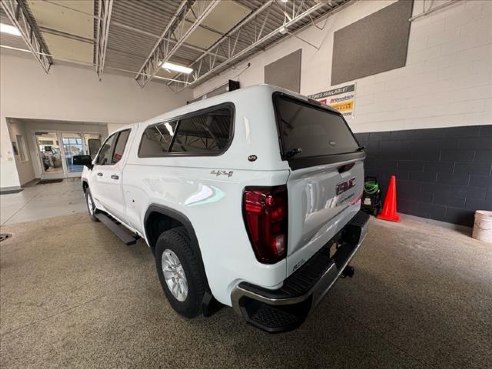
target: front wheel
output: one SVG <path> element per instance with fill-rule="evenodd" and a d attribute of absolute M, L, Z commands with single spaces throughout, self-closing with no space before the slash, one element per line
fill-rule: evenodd
<path fill-rule="evenodd" d="M 91 193 L 89 188 L 87 187 L 85 192 L 85 196 L 87 208 L 91 219 L 92 220 L 97 222 L 98 220 L 95 215 L 97 213 L 97 209 L 95 204 Z"/>
<path fill-rule="evenodd" d="M 170 304 L 175 311 L 186 318 L 192 318 L 198 316 L 201 312 L 202 303 L 206 288 L 206 283 L 200 257 L 193 248 L 189 236 L 184 227 L 176 227 L 161 234 L 157 241 L 155 249 L 155 254 L 156 266 L 159 279 L 165 294 Z"/>

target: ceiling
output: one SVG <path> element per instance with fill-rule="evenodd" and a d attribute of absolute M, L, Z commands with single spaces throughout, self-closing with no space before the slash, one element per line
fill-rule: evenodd
<path fill-rule="evenodd" d="M 325 15 L 351 2 L 346 0 L 215 0 L 57 0 L 6 0 L 25 7 L 31 23 L 45 48 L 33 53 L 50 55 L 53 66 L 61 62 L 94 67 L 102 79 L 104 73 L 122 73 L 136 77 L 140 74 L 141 79 L 135 78 L 143 87 L 149 80 L 154 79 L 166 83 L 176 91 L 188 86 L 195 86 L 206 81 L 223 70 L 261 51 Z M 30 51 L 22 37 L 1 33 L 0 44 L 3 49 Z M 191 67 L 194 73 L 186 75 L 159 68 L 163 60 Z M 0 11 L 0 23 L 14 24 L 3 7 Z"/>

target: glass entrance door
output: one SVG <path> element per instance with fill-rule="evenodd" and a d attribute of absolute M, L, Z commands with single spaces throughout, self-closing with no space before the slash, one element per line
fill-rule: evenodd
<path fill-rule="evenodd" d="M 67 175 L 68 176 L 73 173 L 81 173 L 83 169 L 83 165 L 73 165 L 73 157 L 77 155 L 84 155 L 85 153 L 84 141 L 82 135 L 78 133 L 63 133 L 62 138 Z"/>
<path fill-rule="evenodd" d="M 84 136 L 85 150 L 86 150 L 85 154 L 90 155 L 92 159 L 94 159 L 98 151 L 101 146 L 101 137 L 99 134 L 89 133 L 85 133 Z"/>
<path fill-rule="evenodd" d="M 36 132 L 35 136 L 42 168 L 41 179 L 50 179 L 70 177 L 79 177 L 83 169 L 83 165 L 73 165 L 73 157 L 77 155 L 90 155 L 93 159 L 101 144 L 101 135 L 96 133 L 51 132 Z"/>
<path fill-rule="evenodd" d="M 77 155 L 90 155 L 93 159 L 100 146 L 101 140 L 99 134 L 87 133 L 62 133 L 63 148 L 67 173 L 67 177 L 80 176 L 83 169 L 83 165 L 73 165 L 73 157 Z"/>
<path fill-rule="evenodd" d="M 64 177 L 64 171 L 62 159 L 62 155 L 57 132 L 36 132 L 35 135 L 42 171 L 42 177 L 59 178 Z"/>

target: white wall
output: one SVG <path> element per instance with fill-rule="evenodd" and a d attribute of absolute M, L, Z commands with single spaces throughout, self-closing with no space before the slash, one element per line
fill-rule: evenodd
<path fill-rule="evenodd" d="M 0 150 L 0 188 L 15 187 L 20 185 L 6 123 L 6 118 L 19 118 L 112 123 L 125 124 L 144 120 L 185 104 L 191 92 L 185 91 L 178 95 L 174 94 L 162 83 L 152 82 L 142 90 L 132 77 L 105 74 L 102 82 L 98 82 L 96 73 L 92 70 L 62 65 L 53 65 L 49 74 L 45 74 L 34 58 L 19 57 L 0 53 L 0 127 L 1 131 Z"/>
<path fill-rule="evenodd" d="M 405 67 L 356 80 L 357 86 L 355 105 L 355 116 L 349 123 L 355 132 L 364 132 L 469 125 L 492 124 L 492 1 L 474 1 L 461 2 L 412 22 L 409 43 L 407 63 Z M 238 79 L 243 87 L 264 82 L 264 66 L 302 47 L 301 94 L 308 95 L 331 89 L 331 66 L 334 32 L 389 5 L 395 1 L 359 1 L 328 18 L 323 31 L 311 26 L 296 35 L 320 47 L 319 51 L 293 36 L 282 42 L 216 77 L 194 89 L 194 96 L 198 97 L 223 84 L 229 79 Z M 423 6 L 422 0 L 415 0 L 414 15 L 421 13 Z M 244 70 L 246 63 L 251 61 L 251 67 Z M 317 24 L 323 26 L 324 20 Z"/>
<path fill-rule="evenodd" d="M 11 142 L 17 142 L 17 147 L 19 154 L 22 149 L 17 141 L 17 136 L 19 135 L 23 137 L 25 147 L 26 159 L 25 161 L 21 161 L 20 155 L 14 155 L 15 164 L 16 166 L 20 183 L 22 185 L 34 179 L 35 177 L 33 167 L 32 156 L 30 152 L 28 138 L 25 125 L 20 122 L 10 121 L 6 121 L 9 127 L 10 139 Z"/>

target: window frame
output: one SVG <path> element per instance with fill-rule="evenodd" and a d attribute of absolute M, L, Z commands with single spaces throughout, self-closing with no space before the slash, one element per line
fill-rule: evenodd
<path fill-rule="evenodd" d="M 130 138 L 131 133 L 131 129 L 125 129 L 118 132 L 118 136 L 115 143 L 113 151 L 111 157 L 111 165 L 115 165 L 119 163 L 123 158 L 125 154 L 127 145 Z M 113 162 L 114 158 L 115 151 L 117 146 L 119 142 L 120 137 L 123 132 L 128 132 L 128 135 L 124 144 L 121 157 L 117 162 Z"/>
<path fill-rule="evenodd" d="M 116 163 L 112 163 L 112 161 L 115 149 L 121 132 L 128 131 L 130 131 L 128 137 L 127 142 L 125 145 L 123 152 L 122 158 L 124 156 L 127 144 L 131 134 L 131 128 L 130 128 L 115 132 L 111 134 L 104 140 L 97 153 L 97 154 L 93 160 L 94 165 L 100 166 L 102 167 L 111 166 L 115 165 L 121 161 L 121 159 Z M 114 136 L 116 136 L 113 147 L 110 149 L 111 154 L 110 156 L 111 160 L 110 164 L 101 164 L 97 163 L 98 160 L 102 149 L 108 140 Z"/>
<path fill-rule="evenodd" d="M 173 157 L 187 157 L 220 156 L 224 154 L 230 147 L 234 138 L 235 132 L 235 105 L 231 102 L 227 102 L 215 105 L 178 116 L 173 117 L 154 123 L 147 125 L 144 129 L 140 138 L 137 154 L 137 158 L 150 158 Z M 175 121 L 177 122 L 175 133 L 172 139 L 171 148 L 179 129 L 181 120 L 208 113 L 217 110 L 224 109 L 224 108 L 230 111 L 231 115 L 231 127 L 227 144 L 221 151 L 213 152 L 169 152 L 163 152 L 157 155 L 141 155 L 140 153 L 143 142 L 143 140 L 146 130 L 150 128 L 158 125 Z"/>

